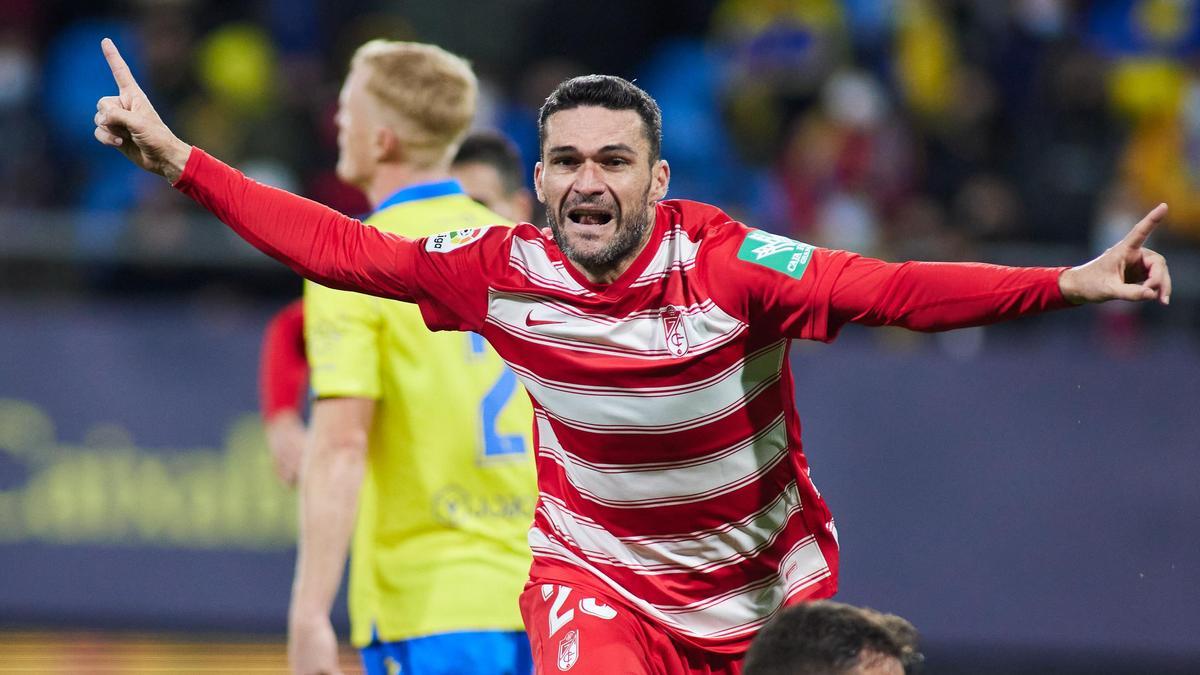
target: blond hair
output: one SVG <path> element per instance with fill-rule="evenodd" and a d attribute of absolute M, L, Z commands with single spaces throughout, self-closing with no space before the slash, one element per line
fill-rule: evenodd
<path fill-rule="evenodd" d="M 478 92 L 477 80 L 470 66 L 464 59 L 433 45 L 377 39 L 365 43 L 354 54 L 351 68 L 363 68 L 366 73 L 366 90 L 374 101 L 382 123 L 395 132 L 405 150 L 407 161 L 417 166 L 426 167 L 449 162 L 468 130 L 474 117 Z"/>

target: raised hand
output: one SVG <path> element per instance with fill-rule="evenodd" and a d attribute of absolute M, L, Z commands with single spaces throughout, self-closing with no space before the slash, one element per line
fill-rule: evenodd
<path fill-rule="evenodd" d="M 1171 280 L 1165 259 L 1161 254 L 1144 247 L 1144 243 L 1167 214 L 1167 204 L 1160 204 L 1139 221 L 1123 239 L 1092 261 L 1064 272 L 1059 279 L 1059 284 L 1065 298 L 1075 304 L 1113 300 L 1145 301 L 1157 299 L 1164 305 L 1170 304 Z"/>
<path fill-rule="evenodd" d="M 140 168 L 164 176 L 172 183 L 178 181 L 192 148 L 177 138 L 163 122 L 138 84 L 112 40 L 105 38 L 100 45 L 118 87 L 118 95 L 101 98 L 97 104 L 95 137 L 102 143 L 118 149 Z"/>

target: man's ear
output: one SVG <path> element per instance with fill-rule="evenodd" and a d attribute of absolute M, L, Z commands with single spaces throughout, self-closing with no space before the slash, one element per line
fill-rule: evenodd
<path fill-rule="evenodd" d="M 658 201 L 664 198 L 668 192 L 670 177 L 670 168 L 668 162 L 664 159 L 657 160 L 652 168 L 652 175 L 650 195 L 651 201 Z"/>
<path fill-rule="evenodd" d="M 543 168 L 543 163 L 539 161 L 535 164 L 534 171 L 534 183 L 535 193 L 538 201 L 544 204 L 546 201 L 542 186 Z"/>
<path fill-rule="evenodd" d="M 403 148 L 396 134 L 390 129 L 380 125 L 376 130 L 372 143 L 373 158 L 377 164 L 387 161 L 396 162 L 403 159 Z"/>

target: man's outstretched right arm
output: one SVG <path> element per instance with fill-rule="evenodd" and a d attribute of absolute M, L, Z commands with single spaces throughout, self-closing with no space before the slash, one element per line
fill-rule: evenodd
<path fill-rule="evenodd" d="M 101 98 L 97 105 L 95 137 L 103 144 L 115 147 L 140 168 L 163 176 L 218 217 L 254 245 L 310 279 L 327 286 L 405 300 L 414 299 L 412 264 L 418 246 L 411 240 L 381 232 L 319 204 L 248 179 L 239 172 L 178 139 L 163 122 L 140 87 L 112 41 L 106 38 L 101 46 L 118 87 L 118 95 Z"/>
<path fill-rule="evenodd" d="M 411 288 L 412 268 L 418 246 L 414 240 L 382 232 L 320 204 L 252 180 L 198 148 L 194 148 L 175 187 L 202 205 L 258 249 L 286 264 L 303 276 L 331 288 L 356 291 L 403 300 L 413 301 L 416 289 Z"/>

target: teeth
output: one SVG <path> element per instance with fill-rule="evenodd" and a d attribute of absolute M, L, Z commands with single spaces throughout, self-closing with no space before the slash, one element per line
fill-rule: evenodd
<path fill-rule="evenodd" d="M 609 222 L 612 218 L 611 214 L 604 212 L 591 212 L 577 211 L 570 214 L 571 220 L 581 224 L 601 224 Z"/>

